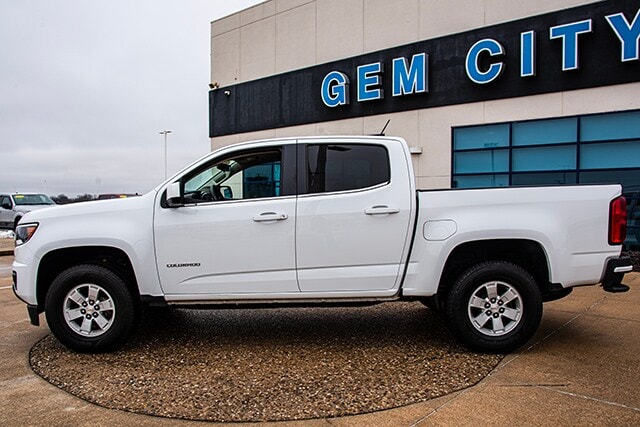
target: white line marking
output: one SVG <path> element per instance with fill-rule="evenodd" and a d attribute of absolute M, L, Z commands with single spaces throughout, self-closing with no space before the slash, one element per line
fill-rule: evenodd
<path fill-rule="evenodd" d="M 541 386 L 541 388 L 558 393 L 581 399 L 593 401 L 600 403 L 632 410 L 640 413 L 640 408 L 630 406 L 623 404 L 605 400 L 583 395 L 578 394 L 566 391 L 556 389 L 545 386 Z"/>

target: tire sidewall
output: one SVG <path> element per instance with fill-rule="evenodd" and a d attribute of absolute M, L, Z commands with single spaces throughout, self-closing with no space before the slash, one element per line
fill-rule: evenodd
<path fill-rule="evenodd" d="M 96 265 L 78 265 L 70 268 L 59 274 L 53 282 L 47 294 L 45 304 L 45 311 L 47 322 L 51 331 L 62 344 L 76 351 L 90 353 L 111 351 L 120 347 L 129 337 L 132 332 L 136 317 L 136 308 L 131 294 L 122 279 L 117 275 L 107 268 Z M 64 316 L 64 307 L 68 293 L 75 287 L 82 284 L 96 284 L 110 294 L 115 308 L 115 314 L 110 327 L 101 335 L 92 337 L 80 335 L 69 326 Z"/>
<path fill-rule="evenodd" d="M 531 275 L 520 267 L 512 263 L 496 261 L 482 263 L 470 268 L 458 278 L 450 290 L 447 300 L 446 316 L 448 325 L 456 337 L 473 350 L 485 352 L 508 352 L 523 345 L 531 338 L 538 328 L 542 314 L 542 297 L 539 289 Z M 468 314 L 468 308 L 470 299 L 476 290 L 482 285 L 494 281 L 503 282 L 514 288 L 520 295 L 522 306 L 522 313 L 518 325 L 506 334 L 499 336 L 493 336 L 484 334 L 473 326 Z"/>

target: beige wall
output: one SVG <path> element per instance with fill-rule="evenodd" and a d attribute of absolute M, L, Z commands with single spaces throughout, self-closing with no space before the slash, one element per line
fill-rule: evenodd
<path fill-rule="evenodd" d="M 594 1 L 564 0 L 519 1 L 515 0 L 311 0 L 271 0 L 212 23 L 211 81 L 225 86 L 408 43 L 589 3 Z M 305 135 L 352 134 L 362 135 L 380 132 L 387 120 L 392 119 L 385 134 L 404 137 L 411 147 L 422 147 L 422 154 L 413 156 L 419 188 L 448 188 L 450 184 L 452 127 L 458 126 L 564 116 L 633 109 L 640 109 L 640 98 L 628 94 L 640 93 L 640 83 L 623 85 L 435 108 L 298 126 L 213 138 L 211 142 L 213 149 L 236 142 L 273 137 Z"/>
<path fill-rule="evenodd" d="M 211 81 L 225 86 L 382 49 L 513 20 L 529 16 L 595 2 L 591 0 L 408 0 L 270 0 L 211 23 Z"/>

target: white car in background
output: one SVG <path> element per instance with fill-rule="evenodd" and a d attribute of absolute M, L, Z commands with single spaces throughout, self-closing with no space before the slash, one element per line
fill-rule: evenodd
<path fill-rule="evenodd" d="M 32 193 L 16 193 L 14 194 L 0 194 L 0 229 L 4 228 L 14 230 L 22 217 L 28 212 L 57 205 L 48 195 Z"/>

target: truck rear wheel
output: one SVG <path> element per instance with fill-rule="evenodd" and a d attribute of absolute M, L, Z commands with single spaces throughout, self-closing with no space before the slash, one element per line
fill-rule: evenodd
<path fill-rule="evenodd" d="M 473 350 L 488 352 L 508 352 L 521 346 L 531 338 L 538 328 L 542 314 L 542 297 L 536 282 L 527 271 L 512 263 L 500 261 L 493 261 L 479 264 L 470 268 L 457 279 L 449 291 L 445 314 L 449 328 L 460 341 Z"/>
<path fill-rule="evenodd" d="M 107 268 L 95 265 L 78 265 L 63 271 L 53 282 L 46 298 L 45 309 L 48 324 L 52 332 L 62 344 L 76 351 L 91 353 L 110 351 L 117 349 L 129 338 L 134 329 L 137 312 L 134 300 L 128 288 L 120 277 Z"/>

